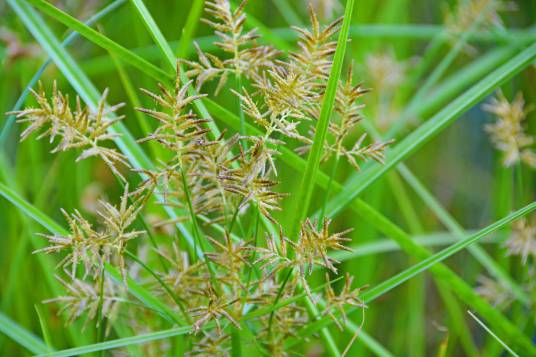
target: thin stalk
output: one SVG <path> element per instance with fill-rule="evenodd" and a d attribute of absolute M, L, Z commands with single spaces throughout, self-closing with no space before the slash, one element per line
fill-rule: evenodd
<path fill-rule="evenodd" d="M 192 324 L 192 320 L 180 298 L 176 296 L 176 295 L 154 270 L 149 267 L 140 259 L 134 254 L 127 250 L 126 254 L 137 263 L 145 270 L 154 277 L 157 281 L 168 294 L 179 308 L 184 317 L 188 324 Z"/>
<path fill-rule="evenodd" d="M 104 333 L 105 329 L 104 327 L 105 323 L 105 319 L 103 315 L 104 291 L 105 270 L 102 266 L 99 278 L 99 297 L 97 317 L 97 326 L 96 335 L 97 343 L 104 342 Z"/>
<path fill-rule="evenodd" d="M 188 15 L 185 26 L 183 27 L 181 36 L 176 50 L 176 54 L 177 58 L 186 58 L 187 55 L 192 42 L 193 42 L 193 37 L 197 29 L 200 18 L 203 10 L 204 4 L 204 0 L 194 0 L 190 9 Z"/>
<path fill-rule="evenodd" d="M 354 0 L 348 0 L 346 4 L 343 23 L 340 31 L 332 66 L 320 111 L 320 115 L 315 128 L 315 134 L 312 146 L 308 156 L 307 163 L 301 184 L 295 196 L 295 212 L 291 221 L 290 232 L 290 237 L 293 241 L 297 239 L 300 223 L 304 221 L 307 215 L 311 201 L 321 157 L 328 129 L 330 119 L 334 107 L 336 94 L 345 54 L 354 4 Z"/>
<path fill-rule="evenodd" d="M 322 222 L 324 218 L 325 214 L 326 207 L 329 201 L 331 190 L 332 184 L 334 180 L 340 160 L 340 156 L 336 154 L 335 162 L 334 160 L 329 178 L 328 184 L 324 194 L 324 202 L 321 209 L 319 219 L 320 222 Z"/>
<path fill-rule="evenodd" d="M 467 311 L 470 316 L 488 333 L 498 342 L 513 356 L 518 357 L 520 356 L 516 353 L 502 340 L 489 328 L 473 313 L 471 311 Z"/>

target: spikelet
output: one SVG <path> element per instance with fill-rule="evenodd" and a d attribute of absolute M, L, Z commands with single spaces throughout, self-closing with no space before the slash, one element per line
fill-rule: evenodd
<path fill-rule="evenodd" d="M 166 272 L 160 273 L 162 279 L 166 284 L 172 288 L 174 293 L 183 301 L 187 302 L 190 306 L 195 306 L 199 300 L 199 294 L 203 289 L 208 288 L 209 274 L 204 263 L 200 261 L 195 263 L 191 263 L 187 253 L 179 250 L 177 245 L 173 242 L 171 254 L 161 249 L 156 252 L 163 257 L 169 266 Z M 159 284 L 154 284 L 153 289 L 158 290 L 161 294 L 165 295 L 166 293 Z"/>
<path fill-rule="evenodd" d="M 350 306 L 363 308 L 366 308 L 366 304 L 359 298 L 359 296 L 363 287 L 352 289 L 353 276 L 352 278 L 347 272 L 345 276 L 344 286 L 338 295 L 334 291 L 332 286 L 329 282 L 329 275 L 326 273 L 326 280 L 328 283 L 326 286 L 326 291 L 325 295 L 327 303 L 323 313 L 331 318 L 340 330 L 343 330 L 343 324 L 346 324 L 347 318 L 345 307 Z M 341 316 L 342 324 L 336 316 L 337 312 Z"/>
<path fill-rule="evenodd" d="M 267 235 L 267 248 L 260 247 L 256 249 L 259 257 L 255 263 L 261 263 L 261 269 L 271 271 L 270 276 L 287 268 L 292 268 L 297 274 L 298 278 L 311 300 L 314 301 L 311 291 L 306 280 L 306 276 L 311 274 L 314 268 L 324 268 L 328 269 L 334 273 L 338 273 L 334 265 L 340 262 L 328 255 L 328 251 L 335 250 L 353 251 L 343 244 L 351 239 L 344 237 L 351 229 L 336 233 L 329 233 L 330 219 L 325 219 L 320 227 L 317 221 L 313 223 L 310 219 L 306 219 L 301 228 L 298 240 L 295 242 L 284 236 L 280 229 L 279 243 L 278 245 L 273 235 Z"/>
<path fill-rule="evenodd" d="M 449 9 L 446 13 L 444 22 L 451 42 L 454 45 L 459 37 L 464 33 L 474 28 L 474 30 L 491 30 L 494 28 L 502 28 L 503 24 L 499 14 L 500 12 L 517 10 L 516 4 L 510 1 L 496 0 L 458 0 L 454 8 Z M 470 54 L 476 51 L 473 47 L 466 45 L 465 48 Z"/>
<path fill-rule="evenodd" d="M 362 134 L 351 148 L 346 148 L 345 143 L 350 135 L 354 133 L 357 126 L 362 119 L 359 111 L 365 106 L 357 101 L 370 90 L 363 88 L 361 83 L 354 85 L 352 82 L 353 70 L 353 66 L 349 66 L 348 73 L 346 81 L 340 81 L 336 95 L 335 111 L 338 115 L 337 120 L 330 121 L 328 128 L 331 139 L 327 138 L 323 148 L 323 152 L 322 161 L 327 161 L 333 156 L 338 157 L 345 157 L 350 164 L 358 171 L 360 168 L 358 161 L 366 161 L 371 159 L 383 164 L 384 160 L 384 152 L 388 145 L 392 143 L 392 140 L 384 142 L 376 142 L 365 145 L 366 134 Z M 304 154 L 309 151 L 313 143 L 311 139 L 306 139 L 307 144 L 302 146 L 297 149 L 297 153 Z M 311 127 L 311 132 L 314 136 L 314 127 Z"/>
<path fill-rule="evenodd" d="M 326 80 L 329 76 L 332 64 L 332 57 L 335 52 L 337 42 L 331 39 L 339 31 L 343 18 L 339 18 L 322 29 L 312 6 L 310 6 L 309 10 L 311 25 L 311 30 L 293 27 L 299 36 L 298 46 L 301 51 L 291 53 L 291 60 L 288 66 L 297 68 L 297 72 L 312 77 L 317 80 Z"/>
<path fill-rule="evenodd" d="M 528 113 L 532 108 L 526 108 L 522 94 L 518 93 L 512 102 L 508 101 L 502 92 L 498 92 L 496 97 L 492 99 L 489 103 L 483 105 L 483 109 L 495 115 L 498 119 L 495 123 L 486 125 L 485 130 L 490 134 L 491 140 L 496 148 L 504 153 L 503 160 L 503 166 L 509 167 L 521 161 L 531 167 L 536 169 L 536 153 L 532 147 L 534 143 L 534 138 L 526 133 L 523 125 Z"/>
<path fill-rule="evenodd" d="M 311 120 L 318 112 L 325 87 L 325 82 L 331 69 L 333 56 L 337 43 L 331 39 L 339 31 L 341 19 L 336 20 L 326 27 L 322 29 L 314 12 L 310 7 L 311 30 L 298 28 L 292 28 L 298 33 L 299 39 L 298 43 L 299 51 L 291 52 L 288 61 L 278 60 L 276 64 L 261 72 L 255 74 L 252 79 L 252 86 L 257 90 L 253 97 L 243 88 L 241 93 L 234 92 L 240 98 L 242 110 L 258 124 L 264 128 L 267 138 L 275 132 L 300 141 L 307 142 L 307 138 L 300 134 L 299 129 L 300 122 Z"/>
<path fill-rule="evenodd" d="M 514 297 L 510 289 L 499 281 L 485 276 L 478 276 L 478 287 L 475 289 L 477 293 L 494 306 L 498 308 L 503 308 L 509 305 L 509 303 L 513 301 Z"/>
<path fill-rule="evenodd" d="M 196 77 L 196 87 L 198 92 L 206 82 L 219 78 L 219 82 L 216 89 L 217 95 L 226 83 L 231 74 L 238 78 L 243 77 L 250 78 L 261 71 L 272 66 L 279 52 L 271 47 L 258 45 L 255 40 L 259 37 L 255 29 L 245 32 L 244 25 L 246 18 L 244 8 L 248 1 L 244 0 L 233 12 L 229 0 L 214 0 L 206 2 L 206 11 L 211 15 L 212 19 L 201 19 L 213 28 L 220 41 L 214 43 L 231 57 L 224 59 L 211 54 L 205 53 L 195 44 L 198 56 L 198 61 L 179 60 L 190 68 L 185 73 L 190 78 Z"/>
<path fill-rule="evenodd" d="M 237 164 L 234 166 L 230 166 L 224 169 L 220 176 L 225 190 L 236 195 L 240 198 L 238 209 L 242 209 L 252 202 L 256 206 L 263 215 L 274 223 L 276 223 L 269 211 L 280 210 L 278 203 L 286 195 L 271 190 L 278 182 L 269 178 L 270 170 L 275 168 L 272 156 L 278 152 L 269 148 L 264 138 L 248 137 L 244 139 L 253 140 L 254 145 L 245 151 L 239 145 L 240 153 L 232 160 Z"/>
<path fill-rule="evenodd" d="M 229 285 L 230 289 L 235 289 L 239 286 L 245 289 L 241 278 L 244 268 L 251 266 L 248 260 L 251 250 L 247 241 L 233 242 L 229 234 L 225 231 L 224 236 L 224 241 L 220 242 L 212 237 L 208 237 L 216 251 L 205 253 L 205 256 L 217 265 L 222 268 L 222 274 L 218 279 L 225 284 Z"/>
<path fill-rule="evenodd" d="M 536 223 L 534 218 L 532 222 L 530 222 L 523 218 L 512 223 L 512 232 L 510 238 L 505 241 L 503 245 L 507 250 L 507 255 L 516 255 L 520 256 L 523 264 L 527 263 L 529 257 L 536 258 Z"/>
<path fill-rule="evenodd" d="M 204 337 L 195 343 L 191 351 L 188 352 L 184 355 L 189 356 L 196 356 L 194 357 L 203 356 L 209 357 L 216 356 L 228 356 L 229 354 L 230 347 L 228 343 L 230 336 L 229 334 L 220 334 L 220 335 L 208 332 L 203 331 Z"/>
<path fill-rule="evenodd" d="M 221 334 L 221 326 L 220 319 L 225 318 L 234 325 L 237 329 L 241 328 L 235 317 L 227 310 L 239 300 L 235 299 L 228 301 L 217 293 L 213 286 L 209 284 L 209 285 L 203 292 L 205 300 L 205 304 L 190 310 L 193 317 L 197 318 L 193 326 L 194 332 L 198 333 L 202 327 L 202 326 L 211 321 L 215 321 L 217 328 L 218 334 Z"/>
<path fill-rule="evenodd" d="M 69 232 L 66 236 L 58 235 L 43 235 L 51 245 L 33 252 L 55 253 L 67 251 L 66 257 L 58 264 L 63 267 L 71 266 L 70 276 L 76 277 L 78 264 L 82 263 L 84 267 L 84 278 L 90 276 L 96 279 L 101 273 L 106 263 L 118 266 L 126 285 L 126 272 L 124 256 L 127 242 L 140 236 L 145 232 L 132 230 L 130 228 L 142 207 L 142 201 L 138 200 L 133 203 L 129 202 L 128 184 L 126 186 L 119 208 L 101 200 L 101 208 L 96 212 L 103 220 L 103 229 L 97 231 L 77 210 L 69 216 L 63 209 L 62 211 L 69 225 Z"/>
<path fill-rule="evenodd" d="M 189 95 L 188 90 L 193 81 L 190 81 L 181 85 L 180 76 L 177 76 L 173 92 L 167 89 L 159 83 L 161 94 L 156 94 L 144 89 L 141 90 L 154 100 L 160 106 L 160 110 L 143 108 L 135 108 L 141 112 L 147 114 L 158 121 L 159 125 L 157 129 L 147 137 L 141 140 L 142 142 L 152 140 L 157 142 L 177 155 L 178 159 L 182 164 L 182 159 L 187 156 L 195 155 L 200 147 L 208 144 L 205 139 L 205 135 L 209 130 L 202 125 L 209 120 L 198 118 L 189 108 L 191 103 L 205 96 L 206 95 Z"/>
<path fill-rule="evenodd" d="M 353 251 L 342 244 L 352 239 L 343 236 L 353 230 L 351 229 L 336 233 L 329 233 L 329 226 L 331 221 L 325 218 L 321 226 L 317 222 L 313 222 L 308 218 L 302 225 L 299 237 L 296 243 L 289 241 L 290 244 L 294 246 L 296 257 L 296 261 L 302 275 L 311 274 L 314 266 L 321 266 L 330 270 L 334 273 L 338 273 L 333 263 L 338 263 L 338 261 L 328 255 L 328 250 L 336 250 Z"/>
<path fill-rule="evenodd" d="M 129 166 L 124 155 L 113 149 L 101 145 L 115 138 L 120 135 L 107 131 L 113 124 L 121 120 L 123 116 L 112 119 L 106 118 L 124 105 L 120 104 L 110 107 L 106 107 L 106 98 L 109 90 L 105 90 L 99 102 L 96 112 L 91 111 L 88 107 L 82 107 L 79 96 L 76 100 L 76 106 L 74 110 L 71 109 L 68 96 L 57 90 L 56 82 L 54 82 L 52 94 L 49 100 L 40 82 L 38 92 L 31 90 L 38 104 L 38 108 L 30 108 L 20 111 L 6 114 L 16 114 L 19 123 L 30 123 L 29 127 L 24 130 L 21 135 L 21 140 L 25 140 L 34 132 L 45 129 L 38 137 L 38 139 L 46 136 L 50 136 L 50 142 L 54 141 L 56 137 L 60 137 L 60 143 L 51 151 L 54 153 L 74 149 L 83 149 L 82 153 L 77 157 L 76 162 L 94 156 L 101 158 L 114 173 L 124 180 L 124 178 L 117 168 L 117 164 Z"/>
<path fill-rule="evenodd" d="M 189 193 L 194 213 L 207 216 L 211 223 L 224 221 L 227 214 L 225 192 L 220 177 L 220 173 L 229 162 L 229 156 L 233 147 L 238 140 L 233 138 L 226 142 L 222 135 L 214 140 L 210 140 L 207 136 L 209 130 L 205 125 L 209 119 L 199 119 L 196 114 L 192 112 L 190 106 L 196 100 L 205 95 L 189 95 L 188 91 L 193 81 L 182 84 L 178 75 L 173 92 L 160 85 L 161 95 L 143 90 L 160 105 L 160 109 L 137 108 L 138 110 L 151 116 L 159 121 L 159 125 L 155 131 L 142 141 L 153 140 L 159 143 L 173 153 L 172 159 L 162 165 L 156 171 L 142 170 L 147 177 L 134 193 L 146 192 L 151 193 L 155 192 L 162 196 L 163 204 L 172 207 L 187 208 L 185 204 Z M 188 219 L 179 216 L 178 220 Z"/>
<path fill-rule="evenodd" d="M 43 303 L 54 303 L 62 305 L 57 313 L 59 315 L 66 311 L 67 317 L 66 324 L 70 324 L 79 318 L 84 314 L 87 316 L 83 328 L 85 328 L 90 320 L 96 319 L 101 301 L 101 296 L 99 286 L 99 280 L 92 284 L 79 279 L 73 278 L 71 282 L 67 282 L 56 275 L 57 279 L 66 290 L 66 294 L 61 296 L 43 301 Z M 103 285 L 104 290 L 102 294 L 102 315 L 109 320 L 114 320 L 117 315 L 120 304 L 126 300 L 121 296 L 124 295 L 123 287 L 119 286 L 111 279 L 105 278 Z M 106 332 L 108 332 L 113 324 L 108 324 Z M 101 322 L 96 320 L 97 325 Z"/>

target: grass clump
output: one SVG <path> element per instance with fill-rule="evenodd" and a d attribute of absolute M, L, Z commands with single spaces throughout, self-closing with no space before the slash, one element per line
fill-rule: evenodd
<path fill-rule="evenodd" d="M 443 22 L 434 27 L 397 25 L 416 15 L 416 4 L 383 3 L 355 5 L 355 1 L 313 1 L 302 8 L 291 2 L 210 0 L 192 2 L 190 13 L 181 8 L 182 35 L 178 43 L 165 40 L 177 32 L 165 19 L 173 11 L 153 2 L 116 0 L 84 23 L 76 19 L 97 10 L 87 6 L 80 12 L 41 0 L 8 0 L 10 6 L 64 75 L 44 72 L 47 62 L 31 80 L 52 83 L 50 95 L 40 82 L 26 106 L 24 95 L 8 113 L 0 138 L 0 194 L 18 208 L 0 219 L 12 225 L 8 233 L 9 274 L 0 284 L 9 293 L 1 300 L 0 331 L 31 352 L 62 356 L 94 353 L 140 355 L 365 355 L 365 348 L 378 355 L 499 355 L 504 351 L 527 356 L 536 353 L 530 334 L 536 324 L 532 318 L 535 244 L 533 174 L 524 167 L 535 168 L 531 120 L 532 91 L 511 95 L 523 85 L 509 79 L 526 69 L 536 59 L 533 30 L 510 30 L 503 18 L 529 5 L 498 1 L 459 1 L 449 7 Z M 68 27 L 107 52 L 98 54 L 102 72 L 115 69 L 120 75 L 88 76 L 58 40 L 37 10 Z M 468 110 L 496 90 L 496 96 L 477 109 L 491 122 L 462 127 L 465 141 L 457 140 L 453 154 L 441 140 L 460 125 L 446 129 Z M 32 42 L 2 30 L 10 51 L 0 53 L 6 64 L 36 60 Z M 483 154 L 460 152 L 477 142 L 491 155 L 496 148 L 498 158 L 496 165 L 478 166 Z M 37 272 L 45 277 L 31 294 L 18 281 L 19 275 Z M 127 19 L 136 36 L 118 35 L 115 20 Z M 0 337 L 0 352 L 21 349 Z M 397 246 L 378 244 L 379 233 L 396 242 Z M 283 15 L 280 19 L 261 16 L 272 8 Z M 107 15 L 112 19 L 93 29 L 89 25 Z M 36 235 L 30 220 L 49 230 Z M 26 302 L 47 304 L 34 310 L 25 309 Z M 13 126 L 15 121 L 21 128 L 19 144 Z M 477 140 L 488 133 L 489 148 Z M 148 54 L 164 64 L 153 64 L 144 57 Z M 63 214 L 66 229 L 54 221 Z M 441 144 L 424 147 L 435 136 Z M 404 164 L 418 150 L 425 152 Z M 417 47 L 412 39 L 429 43 Z M 426 247 L 447 246 L 435 252 Z M 440 308 L 428 312 L 424 304 Z M 126 99 L 130 104 L 109 105 Z M 493 46 L 490 56 L 480 54 Z"/>

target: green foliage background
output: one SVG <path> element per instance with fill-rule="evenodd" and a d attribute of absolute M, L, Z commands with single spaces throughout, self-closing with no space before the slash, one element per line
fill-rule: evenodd
<path fill-rule="evenodd" d="M 480 108 L 492 90 L 500 87 L 509 99 L 522 90 L 527 103 L 536 103 L 535 50 L 527 55 L 532 65 L 520 65 L 514 76 L 503 83 L 492 84 L 483 101 L 453 102 L 476 85 L 490 83 L 489 73 L 501 74 L 502 66 L 536 43 L 536 1 L 515 1 L 518 11 L 501 13 L 505 30 L 468 34 L 469 42 L 475 51 L 453 51 L 456 45 L 438 40 L 444 31 L 443 20 L 445 12 L 452 3 L 445 1 L 410 0 L 357 1 L 355 5 L 345 63 L 354 60 L 359 79 L 373 91 L 367 95 L 364 112 L 369 128 L 378 124 L 382 108 L 392 110 L 393 123 L 405 116 L 410 121 L 397 136 L 393 149 L 387 152 L 388 161 L 407 137 L 425 121 L 450 114 L 441 110 L 460 111 L 453 118 L 423 134 L 429 135 L 430 141 L 400 157 L 405 166 L 371 177 L 366 176 L 377 166 L 365 165 L 359 173 L 342 164 L 335 180 L 343 184 L 351 177 L 355 180 L 352 188 L 366 187 L 360 194 L 361 199 L 408 233 L 415 242 L 436 251 L 534 201 L 536 189 L 534 171 L 526 167 L 504 168 L 482 127 L 494 119 Z M 371 354 L 421 356 L 443 353 L 450 356 L 472 355 L 499 356 L 504 349 L 465 312 L 471 308 L 455 293 L 446 293 L 449 282 L 446 278 L 440 291 L 428 270 L 380 296 L 369 304 L 363 331 L 350 353 L 354 356 Z M 83 331 L 80 322 L 69 330 L 55 313 L 55 307 L 40 302 L 55 295 L 49 285 L 55 261 L 52 257 L 32 255 L 33 250 L 44 245 L 44 240 L 35 234 L 45 229 L 6 199 L 0 199 L 0 333 L 0 356 L 29 355 L 33 341 L 28 332 L 50 343 L 58 350 L 95 343 L 92 328 Z M 108 197 L 117 197 L 122 191 L 108 169 L 97 160 L 85 160 L 75 165 L 76 153 L 49 154 L 52 147 L 46 140 L 18 142 L 21 126 L 9 124 L 7 115 L 0 118 L 2 153 L 0 164 L 0 182 L 58 223 L 63 224 L 60 207 L 69 211 L 92 204 L 91 189 L 96 183 Z M 326 214 L 342 209 L 334 224 L 339 228 L 355 227 L 351 235 L 357 253 L 345 257 L 341 272 L 351 272 L 357 286 L 366 285 L 373 288 L 424 258 L 422 254 L 409 254 L 393 242 L 386 226 L 335 201 Z M 83 38 L 76 38 L 67 50 L 98 90 L 110 89 L 109 103 L 124 102 L 129 104 L 122 112 L 128 117 L 124 122 L 135 138 L 143 137 L 144 126 L 154 124 L 133 111 L 131 91 L 141 87 L 155 89 L 155 80 L 138 69 L 125 63 L 124 59 Z M 0 113 L 12 110 L 22 92 L 46 59 L 48 50 L 40 47 L 10 4 L 28 4 L 34 1 L 12 0 L 0 3 L 0 30 L 15 37 L 0 43 Z M 93 24 L 93 28 L 165 71 L 169 70 L 168 64 L 140 19 L 133 4 L 127 1 Z M 292 49 L 295 39 L 288 24 L 307 24 L 306 1 L 252 0 L 247 6 L 247 13 L 260 24 L 265 41 Z M 173 50 L 177 50 L 183 29 L 192 13 L 190 0 L 165 1 L 145 0 L 146 6 Z M 405 64 L 405 79 L 389 98 L 382 98 L 383 91 L 376 89 L 366 65 L 369 55 L 387 52 Z M 510 280 L 522 284 L 527 273 L 518 258 L 508 257 L 500 243 L 509 235 L 507 228 L 483 238 L 480 244 L 481 250 L 506 272 Z M 470 286 L 475 288 L 480 274 L 489 276 L 474 250 L 464 250 L 444 262 Z M 530 341 L 535 332 L 533 296 L 527 296 L 527 305 L 518 301 L 501 313 Z M 51 1 L 74 17 L 84 21 L 109 3 L 102 1 L 67 1 Z M 75 97 L 76 93 L 69 81 L 55 65 L 51 63 L 40 77 L 47 89 L 57 79 L 58 87 Z M 288 162 L 281 166 L 280 179 L 291 194 L 300 188 L 302 171 Z M 193 37 L 209 51 L 212 30 L 200 22 Z M 226 90 L 214 100 L 230 112 L 236 112 L 236 99 Z M 41 15 L 57 37 L 64 38 L 70 29 L 48 16 Z M 314 354 L 322 343 L 314 339 L 310 342 L 299 341 L 295 351 Z M 322 190 L 318 186 L 312 202 L 314 211 L 323 204 Z M 352 334 L 331 329 L 342 347 Z M 427 83 L 449 58 L 450 63 L 430 87 Z M 536 133 L 534 110 L 528 117 L 528 133 Z M 291 217 L 284 211 L 275 217 L 288 227 Z M 192 43 L 187 43 L 180 51 L 190 57 L 194 54 Z M 515 351 L 520 345 L 498 333 Z M 360 325 L 360 312 L 350 315 L 355 325 Z M 149 98 L 139 96 L 142 105 L 151 106 Z M 326 174 L 331 166 L 328 162 L 320 167 Z M 418 187 L 424 188 L 431 195 L 418 194 Z M 284 204 L 287 211 L 293 207 L 289 198 Z M 486 323 L 495 317 L 478 315 Z M 230 122 L 218 120 L 221 129 Z M 322 275 L 312 278 L 322 283 Z M 129 79 L 130 89 L 121 77 Z M 343 3 L 337 13 L 342 16 Z"/>

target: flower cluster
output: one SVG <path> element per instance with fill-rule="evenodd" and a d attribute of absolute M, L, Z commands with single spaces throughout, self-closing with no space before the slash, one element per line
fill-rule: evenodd
<path fill-rule="evenodd" d="M 198 50 L 198 61 L 178 60 L 176 80 L 171 88 L 160 83 L 156 92 L 142 89 L 154 105 L 136 109 L 155 122 L 155 129 L 139 142 L 151 142 L 160 148 L 158 162 L 154 167 L 132 170 L 140 174 L 143 180 L 130 192 L 127 184 L 118 206 L 101 201 L 96 211 L 98 223 L 88 220 L 78 211 L 65 215 L 69 226 L 68 234 L 45 235 L 50 244 L 37 252 L 65 254 L 60 263 L 70 280 L 62 280 L 68 294 L 48 301 L 62 303 L 70 321 L 82 316 L 114 318 L 120 309 L 122 318 L 141 322 L 150 313 L 165 315 L 176 324 L 190 324 L 195 344 L 190 353 L 225 354 L 231 343 L 229 335 L 246 326 L 259 336 L 261 345 L 268 353 L 283 354 L 286 340 L 296 335 L 311 318 L 302 301 L 305 296 L 315 304 L 322 299 L 322 315 L 331 317 L 341 329 L 346 320 L 345 307 L 366 308 L 348 275 L 339 295 L 327 276 L 325 290 L 309 282 L 309 275 L 315 270 L 327 270 L 337 275 L 336 260 L 330 255 L 337 250 L 351 250 L 346 246 L 349 230 L 333 233 L 330 220 L 305 220 L 296 239 L 287 238 L 277 215 L 287 194 L 279 190 L 277 160 L 281 145 L 296 144 L 303 155 L 307 152 L 323 100 L 336 46 L 334 38 L 340 28 L 341 18 L 322 27 L 314 11 L 310 10 L 311 29 L 296 29 L 299 39 L 296 50 L 287 54 L 271 47 L 257 44 L 257 32 L 244 30 L 246 1 L 233 9 L 228 0 L 212 0 L 205 5 L 210 18 L 204 21 L 216 30 L 221 57 Z M 119 176 L 116 163 L 125 163 L 125 157 L 114 149 L 101 146 L 116 136 L 108 129 L 120 118 L 108 119 L 119 106 L 108 107 L 103 96 L 95 112 L 82 107 L 78 98 L 75 111 L 69 106 L 69 100 L 54 87 L 51 102 L 41 93 L 35 95 L 40 108 L 18 112 L 19 119 L 31 124 L 22 134 L 23 139 L 38 129 L 47 128 L 41 136 L 62 137 L 56 150 L 83 149 L 79 159 L 98 155 Z M 324 149 L 324 159 L 345 157 L 351 166 L 359 170 L 359 163 L 370 159 L 382 162 L 387 143 L 365 143 L 366 136 L 359 131 L 361 98 L 368 90 L 353 81 L 353 66 L 349 67 L 347 77 L 338 84 L 335 107 Z M 244 115 L 255 129 L 234 134 L 214 129 L 215 125 L 199 105 L 208 95 L 200 92 L 210 80 L 218 80 L 215 93 L 226 89 L 234 93 Z M 127 289 L 133 281 L 148 289 L 166 308 L 154 310 L 120 308 L 129 296 Z M 173 238 L 173 230 L 146 228 L 149 240 L 137 239 L 145 233 L 133 227 L 146 223 L 141 210 L 158 211 L 163 205 L 173 219 L 157 223 L 161 226 L 176 225 L 180 233 Z M 119 270 L 123 282 L 112 280 L 115 267 Z M 238 85 L 228 89 L 231 77 Z M 146 329 L 133 322 L 137 331 Z M 165 345 L 155 350 L 165 351 Z"/>
<path fill-rule="evenodd" d="M 512 102 L 508 101 L 502 92 L 498 92 L 496 97 L 482 107 L 487 111 L 498 117 L 495 123 L 486 125 L 485 130 L 490 134 L 491 140 L 496 148 L 504 153 L 503 162 L 504 166 L 508 167 L 520 162 L 522 162 L 533 168 L 536 168 L 536 152 L 531 148 L 534 143 L 534 138 L 526 133 L 523 125 L 528 113 L 532 109 L 525 107 L 525 102 L 521 93 L 518 94 Z"/>
<path fill-rule="evenodd" d="M 58 91 L 55 82 L 50 100 L 47 97 L 43 87 L 40 82 L 38 92 L 32 91 L 39 108 L 29 108 L 15 113 L 19 122 L 31 124 L 21 133 L 21 141 L 27 138 L 35 131 L 45 129 L 38 138 L 49 136 L 51 143 L 57 136 L 62 139 L 52 151 L 53 153 L 73 149 L 79 149 L 83 150 L 76 160 L 82 160 L 96 155 L 103 160 L 118 177 L 124 178 L 117 168 L 117 164 L 128 166 L 125 156 L 114 149 L 103 146 L 104 143 L 113 139 L 119 135 L 108 130 L 112 125 L 124 117 L 117 117 L 109 120 L 110 115 L 124 105 L 120 104 L 110 107 L 106 106 L 106 97 L 109 90 L 105 90 L 95 113 L 87 107 L 82 107 L 79 96 L 77 97 L 75 110 L 71 109 L 68 96 Z"/>

